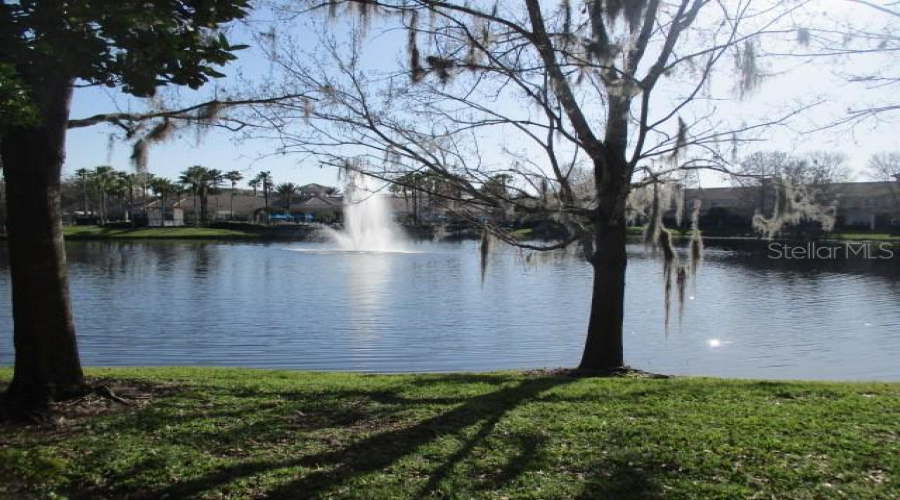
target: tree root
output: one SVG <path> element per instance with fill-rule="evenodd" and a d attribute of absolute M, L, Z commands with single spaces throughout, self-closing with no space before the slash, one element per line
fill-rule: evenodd
<path fill-rule="evenodd" d="M 578 378 L 606 377 L 611 378 L 636 378 L 659 379 L 668 379 L 673 377 L 669 375 L 648 372 L 626 366 L 602 370 L 594 370 L 575 368 L 570 368 L 548 369 L 529 371 L 525 373 L 534 375 L 545 376 L 560 376 Z"/>
<path fill-rule="evenodd" d="M 42 425 L 56 420 L 68 414 L 84 412 L 86 408 L 90 408 L 100 402 L 106 400 L 119 404 L 129 406 L 134 405 L 135 401 L 118 396 L 110 387 L 105 385 L 93 386 L 87 385 L 84 390 L 73 394 L 68 398 L 26 406 L 16 404 L 4 395 L 0 401 L 0 422 L 10 422 L 37 425 Z"/>

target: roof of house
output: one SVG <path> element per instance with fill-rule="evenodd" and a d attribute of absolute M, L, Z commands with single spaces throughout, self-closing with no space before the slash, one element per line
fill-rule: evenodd
<path fill-rule="evenodd" d="M 236 193 L 233 199 L 234 213 L 252 213 L 266 206 L 264 197 Z M 208 196 L 207 206 L 210 213 L 219 212 L 231 212 L 232 197 L 230 192 L 223 192 L 221 193 Z M 176 205 L 188 212 L 194 211 L 194 197 L 190 195 L 180 199 Z M 197 208 L 199 211 L 200 202 L 199 197 L 197 200 Z M 272 197 L 270 197 L 270 206 L 272 201 Z"/>
<path fill-rule="evenodd" d="M 326 186 L 319 184 L 315 183 L 311 183 L 299 187 L 298 190 L 302 193 L 316 195 L 323 195 L 330 191 L 334 189 L 334 188 L 330 186 Z"/>
<path fill-rule="evenodd" d="M 292 206 L 293 211 L 307 212 L 322 211 L 343 211 L 343 197 L 334 197 L 312 196 L 312 197 Z"/>

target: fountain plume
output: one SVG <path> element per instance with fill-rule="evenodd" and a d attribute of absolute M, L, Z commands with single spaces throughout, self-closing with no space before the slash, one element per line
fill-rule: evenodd
<path fill-rule="evenodd" d="M 329 230 L 329 235 L 343 251 L 370 252 L 407 252 L 406 242 L 399 228 L 391 219 L 390 200 L 380 193 L 381 188 L 374 179 L 361 173 L 348 169 L 344 194 L 344 231 Z"/>

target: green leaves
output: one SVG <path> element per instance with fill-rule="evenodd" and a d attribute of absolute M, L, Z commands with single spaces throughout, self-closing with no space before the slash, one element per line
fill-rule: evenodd
<path fill-rule="evenodd" d="M 244 49 L 246 45 L 231 45 L 225 34 L 218 31 L 220 26 L 245 17 L 249 11 L 249 2 L 245 0 L 166 0 L 151 2 L 136 0 L 71 0 L 64 7 L 54 2 L 23 2 L 0 5 L 0 59 L 7 70 L 0 77 L 0 104 L 5 121 L 13 104 L 7 94 L 17 96 L 21 94 L 9 81 L 8 68 L 16 68 L 13 74 L 24 82 L 39 81 L 46 72 L 65 72 L 71 77 L 111 86 L 121 86 L 125 92 L 138 96 L 152 96 L 160 85 L 173 84 L 198 88 L 213 78 L 220 78 L 225 75 L 215 68 L 236 58 L 233 52 Z"/>
<path fill-rule="evenodd" d="M 38 120 L 38 109 L 33 103 L 28 89 L 15 72 L 11 64 L 0 63 L 0 129 L 6 126 L 26 126 L 35 124 Z"/>

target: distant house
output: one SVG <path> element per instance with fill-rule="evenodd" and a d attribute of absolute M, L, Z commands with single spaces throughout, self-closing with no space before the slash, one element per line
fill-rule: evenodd
<path fill-rule="evenodd" d="M 238 192 L 232 197 L 230 190 L 224 190 L 217 194 L 212 194 L 207 197 L 208 218 L 210 222 L 231 220 L 244 221 L 251 221 L 259 218 L 259 214 L 265 207 L 265 200 L 263 196 Z M 196 199 L 196 208 L 197 214 L 195 214 L 195 201 L 193 195 L 189 195 L 180 199 L 177 205 L 183 210 L 187 220 L 193 221 L 195 216 L 199 216 L 200 206 L 200 198 Z M 270 208 L 275 201 L 274 196 L 270 194 Z"/>
<path fill-rule="evenodd" d="M 838 194 L 838 213 L 839 223 L 852 226 L 866 226 L 873 230 L 878 227 L 900 225 L 900 181 L 895 182 L 869 182 L 845 183 L 836 185 Z"/>
<path fill-rule="evenodd" d="M 343 197 L 335 196 L 323 196 L 315 195 L 292 205 L 292 212 L 296 221 L 297 220 L 323 222 L 332 222 L 342 219 L 343 211 Z"/>
<path fill-rule="evenodd" d="M 880 182 L 869 182 L 834 183 L 817 187 L 822 202 L 836 207 L 837 227 L 850 226 L 863 227 L 871 229 L 900 226 L 900 182 Z M 688 189 L 684 191 L 685 201 L 701 200 L 701 215 L 706 215 L 711 209 L 725 210 L 731 215 L 749 219 L 758 211 L 764 214 L 771 214 L 776 198 L 776 194 L 773 187 L 752 186 L 696 189 Z"/>
<path fill-rule="evenodd" d="M 167 200 L 164 211 L 162 207 L 161 200 L 155 200 L 145 205 L 142 212 L 146 214 L 146 224 L 152 227 L 184 226 L 184 212 L 178 205 L 178 199 L 171 201 Z"/>
<path fill-rule="evenodd" d="M 326 186 L 315 183 L 311 183 L 299 187 L 298 190 L 301 197 L 317 197 L 326 198 L 338 196 L 340 194 L 338 189 L 330 186 Z"/>

